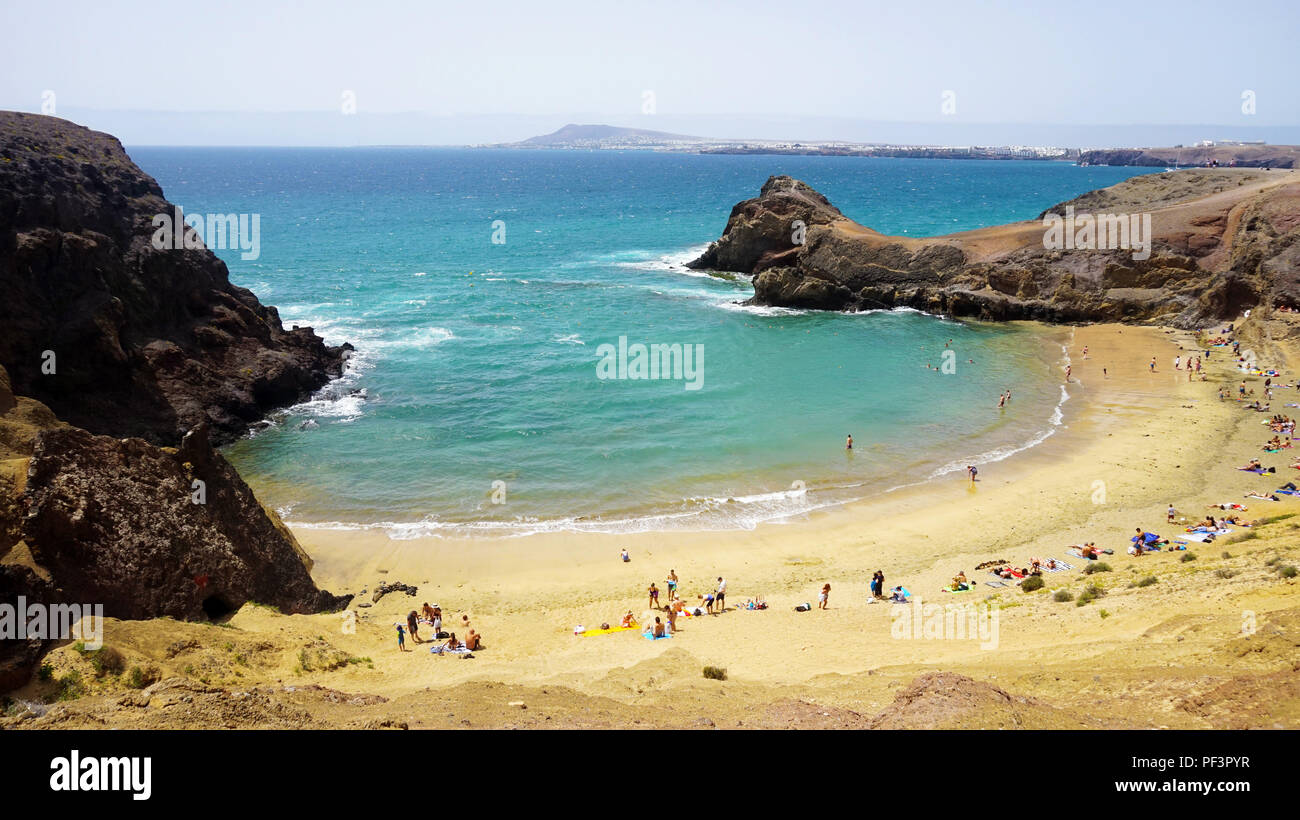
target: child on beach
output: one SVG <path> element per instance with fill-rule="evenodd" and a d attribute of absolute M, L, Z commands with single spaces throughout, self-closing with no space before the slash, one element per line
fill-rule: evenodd
<path fill-rule="evenodd" d="M 823 587 L 818 598 L 818 608 L 823 610 L 827 609 L 828 598 L 831 587 L 829 583 L 826 583 Z"/>
<path fill-rule="evenodd" d="M 630 562 L 630 559 L 627 548 L 623 548 L 620 554 L 623 562 Z"/>
<path fill-rule="evenodd" d="M 405 648 L 405 640 L 404 629 L 401 624 L 396 624 L 398 646 L 400 651 L 407 651 Z"/>
<path fill-rule="evenodd" d="M 1174 523 L 1175 519 L 1176 511 L 1175 507 L 1171 504 L 1169 504 L 1167 512 L 1167 523 Z"/>

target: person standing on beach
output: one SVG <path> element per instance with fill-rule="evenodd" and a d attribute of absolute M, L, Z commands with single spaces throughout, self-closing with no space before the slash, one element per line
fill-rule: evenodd
<path fill-rule="evenodd" d="M 440 606 L 434 605 L 433 609 L 432 626 L 434 637 L 437 638 L 442 629 L 442 612 Z"/>
<path fill-rule="evenodd" d="M 1106 379 L 1108 378 L 1108 374 L 1107 370 L 1104 366 L 1103 369 L 1103 378 Z"/>
<path fill-rule="evenodd" d="M 715 596 L 715 601 L 719 607 L 719 611 L 725 611 L 725 604 L 726 582 L 723 577 L 719 576 L 717 580 L 718 584 L 717 590 Z"/>
<path fill-rule="evenodd" d="M 819 594 L 818 604 L 818 608 L 824 610 L 828 608 L 828 598 L 831 587 L 829 583 L 826 583 Z"/>
<path fill-rule="evenodd" d="M 407 628 L 414 642 L 418 644 L 422 642 L 418 634 L 418 615 L 415 610 L 411 610 L 408 614 L 407 619 Z"/>
<path fill-rule="evenodd" d="M 853 450 L 853 438 L 850 433 L 847 437 L 846 450 Z"/>
<path fill-rule="evenodd" d="M 658 600 L 659 590 L 653 581 L 648 588 L 649 602 L 649 608 L 656 609 Z"/>
<path fill-rule="evenodd" d="M 668 594 L 670 599 L 675 597 L 678 584 L 678 577 L 674 569 L 671 569 L 666 580 Z"/>
<path fill-rule="evenodd" d="M 978 473 L 978 469 L 974 465 L 969 465 L 967 468 L 971 483 L 972 487 L 976 481 L 976 477 Z"/>
<path fill-rule="evenodd" d="M 1067 365 L 1065 376 L 1065 381 L 1068 382 L 1070 381 L 1072 370 L 1072 365 Z"/>
<path fill-rule="evenodd" d="M 401 652 L 407 651 L 405 647 L 405 638 L 403 626 L 400 624 L 396 624 L 398 647 Z"/>
<path fill-rule="evenodd" d="M 1153 374 L 1156 370 L 1156 359 L 1154 356 L 1149 364 L 1149 371 Z"/>

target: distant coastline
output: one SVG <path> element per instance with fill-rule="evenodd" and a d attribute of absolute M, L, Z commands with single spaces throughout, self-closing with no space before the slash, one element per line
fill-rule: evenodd
<path fill-rule="evenodd" d="M 1000 145 L 934 145 L 824 141 L 784 141 L 702 137 L 597 124 L 587 125 L 569 124 L 554 132 L 515 142 L 473 146 L 477 148 L 587 150 L 639 150 L 710 154 L 1005 160 L 1064 161 L 1085 165 L 1164 167 L 1232 166 L 1287 169 L 1300 167 L 1300 146 L 1270 145 L 1261 142 L 1234 140 L 1204 140 L 1193 146 L 1178 145 L 1165 148 L 1098 149 L 1055 146 Z"/>

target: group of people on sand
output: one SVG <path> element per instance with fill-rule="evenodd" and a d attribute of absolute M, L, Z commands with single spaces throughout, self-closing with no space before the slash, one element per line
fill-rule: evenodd
<path fill-rule="evenodd" d="M 647 590 L 649 608 L 654 611 L 663 612 L 663 616 L 656 616 L 653 624 L 646 624 L 643 631 L 656 638 L 663 637 L 675 633 L 677 618 L 684 613 L 691 616 L 714 615 L 726 610 L 726 580 L 721 575 L 717 577 L 716 588 L 711 591 L 697 595 L 698 605 L 688 607 L 678 594 L 680 582 L 675 569 L 670 569 L 665 582 L 670 600 L 667 604 L 660 605 L 660 590 L 656 582 L 651 582 Z M 637 626 L 630 610 L 624 617 L 621 625 L 626 628 Z M 755 609 L 765 609 L 767 605 L 760 599 L 757 604 L 751 601 L 746 608 Z M 668 624 L 662 623 L 665 618 Z"/>
<path fill-rule="evenodd" d="M 459 639 L 456 633 L 443 631 L 443 614 L 440 606 L 425 602 L 420 611 L 412 610 L 408 613 L 405 624 L 395 623 L 399 651 L 408 651 L 405 646 L 405 636 L 409 633 L 414 643 L 419 644 L 446 641 L 439 646 L 432 647 L 435 652 L 450 650 L 463 650 L 476 651 L 482 648 L 482 635 L 470 627 L 469 614 L 463 614 L 459 623 L 462 633 L 467 636 L 463 640 Z M 429 625 L 434 636 L 429 642 L 419 636 L 419 628 L 421 624 Z"/>
<path fill-rule="evenodd" d="M 1193 357 L 1189 355 L 1185 363 L 1182 360 L 1181 355 L 1175 357 L 1174 362 L 1174 370 L 1181 370 L 1185 367 L 1189 374 L 1189 382 L 1194 373 L 1202 373 L 1202 361 L 1200 356 Z"/>

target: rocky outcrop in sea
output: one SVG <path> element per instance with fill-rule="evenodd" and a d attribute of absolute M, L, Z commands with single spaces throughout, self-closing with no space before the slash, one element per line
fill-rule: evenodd
<path fill-rule="evenodd" d="M 770 177 L 756 198 L 735 205 L 721 237 L 687 267 L 752 275 L 755 305 L 851 311 L 908 307 L 936 314 L 992 320 L 1039 320 L 1049 322 L 1157 322 L 1190 328 L 1233 317 L 1254 305 L 1300 304 L 1300 181 L 1274 173 L 1224 169 L 1142 176 L 1055 206 L 1031 221 L 924 239 L 887 236 L 849 220 L 822 195 L 803 182 L 784 176 Z M 1137 229 L 1149 217 L 1148 254 L 1133 247 L 1049 248 L 1043 218 L 1056 214 L 1073 236 L 1075 215 L 1120 214 Z"/>

